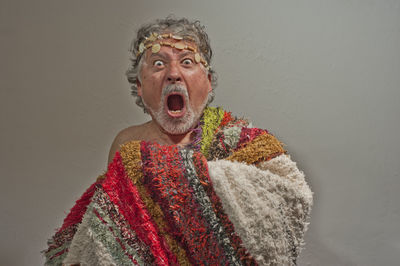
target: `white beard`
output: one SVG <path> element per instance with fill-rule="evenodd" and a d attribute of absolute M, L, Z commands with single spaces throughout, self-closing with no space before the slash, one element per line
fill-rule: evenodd
<path fill-rule="evenodd" d="M 173 135 L 177 135 L 186 133 L 195 127 L 201 116 L 205 107 L 206 107 L 208 100 L 208 96 L 204 101 L 196 110 L 191 106 L 187 90 L 184 86 L 175 84 L 171 84 L 163 88 L 161 97 L 161 101 L 159 106 L 157 110 L 150 108 L 143 99 L 143 103 L 145 107 L 149 112 L 152 116 L 155 121 L 168 133 Z M 186 112 L 184 116 L 179 118 L 175 118 L 171 117 L 166 113 L 164 108 L 166 99 L 168 94 L 173 92 L 177 92 L 181 94 L 184 98 L 186 106 Z"/>

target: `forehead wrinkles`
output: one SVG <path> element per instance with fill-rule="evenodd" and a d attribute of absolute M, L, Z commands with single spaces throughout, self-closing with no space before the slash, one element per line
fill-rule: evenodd
<path fill-rule="evenodd" d="M 191 51 L 175 49 L 171 48 L 166 48 L 168 49 L 172 49 L 172 50 L 171 54 L 170 52 L 161 50 L 160 52 L 156 53 L 151 53 L 151 51 L 149 51 L 149 53 L 145 55 L 146 60 L 148 60 L 154 58 L 170 59 L 174 59 L 174 57 L 178 57 L 176 58 L 180 59 L 189 55 L 194 57 L 194 53 Z"/>

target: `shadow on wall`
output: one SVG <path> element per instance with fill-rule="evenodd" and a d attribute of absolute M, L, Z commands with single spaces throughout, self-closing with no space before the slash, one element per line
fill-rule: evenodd
<path fill-rule="evenodd" d="M 301 254 L 297 262 L 299 266 L 315 266 L 319 265 L 330 266 L 356 266 L 357 264 L 344 257 L 339 255 L 334 252 L 325 244 L 318 240 L 322 238 L 315 235 L 309 235 L 309 231 L 306 235 L 305 240 L 306 244 L 304 250 L 302 250 Z"/>

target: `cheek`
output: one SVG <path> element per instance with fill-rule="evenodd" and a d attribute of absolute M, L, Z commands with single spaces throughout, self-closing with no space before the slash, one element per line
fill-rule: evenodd
<path fill-rule="evenodd" d="M 192 102 L 196 104 L 202 104 L 207 97 L 209 93 L 209 85 L 208 87 L 206 83 L 198 83 L 203 85 L 201 86 L 196 87 L 191 91 L 190 95 L 192 99 Z"/>
<path fill-rule="evenodd" d="M 155 77 L 150 76 L 146 76 L 144 77 L 143 78 L 143 89 L 142 89 L 144 94 L 154 94 L 158 92 L 156 91 L 162 91 L 158 88 L 160 87 L 159 84 L 158 79 Z"/>
<path fill-rule="evenodd" d="M 161 93 L 162 89 L 160 89 L 161 87 L 158 83 L 156 79 L 150 77 L 150 78 L 143 77 L 142 94 L 142 96 L 145 100 L 147 104 L 153 107 L 157 107 L 159 105 L 161 97 Z"/>
<path fill-rule="evenodd" d="M 198 91 L 200 95 L 205 96 L 209 95 L 208 94 L 211 90 L 211 85 L 206 75 L 205 75 L 203 76 L 202 76 L 201 80 L 199 80 L 198 84 L 201 84 L 201 86 Z"/>

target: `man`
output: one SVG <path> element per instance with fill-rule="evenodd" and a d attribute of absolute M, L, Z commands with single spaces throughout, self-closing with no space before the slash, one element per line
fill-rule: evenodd
<path fill-rule="evenodd" d="M 267 131 L 250 127 L 246 120 L 237 118 L 220 108 L 207 107 L 213 98 L 216 80 L 214 71 L 210 67 L 212 52 L 204 28 L 197 22 L 168 17 L 145 26 L 140 29 L 132 46 L 132 65 L 127 74 L 138 103 L 152 118 L 149 122 L 122 130 L 115 139 L 111 147 L 107 172 L 92 185 L 77 202 L 54 237 L 49 242 L 49 248 L 45 253 L 48 265 L 129 265 L 133 264 L 182 265 L 295 265 L 302 243 L 312 202 L 312 194 L 304 179 L 304 175 L 286 153 L 279 141 Z"/>
<path fill-rule="evenodd" d="M 152 24 L 139 30 L 138 38 L 131 49 L 134 56 L 132 68 L 127 73 L 128 79 L 132 85 L 133 94 L 138 96 L 137 103 L 153 117 L 151 121 L 142 125 L 128 128 L 119 133 L 112 146 L 110 153 L 110 160 L 121 144 L 131 140 L 142 140 L 153 141 L 163 144 L 191 144 L 192 129 L 196 127 L 205 106 L 213 99 L 212 80 L 215 81 L 214 72 L 207 66 L 212 54 L 207 35 L 198 23 L 190 24 L 187 20 L 178 21 L 167 19 L 159 24 Z M 175 27 L 180 35 L 171 32 Z M 162 30 L 163 27 L 167 27 L 171 24 L 168 30 Z M 197 46 L 198 42 L 201 46 Z"/>

